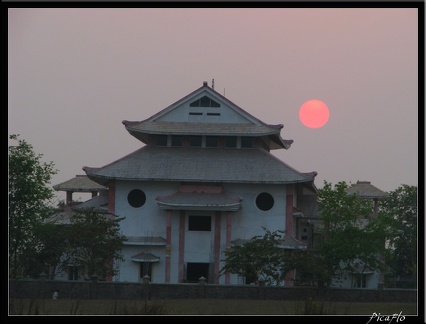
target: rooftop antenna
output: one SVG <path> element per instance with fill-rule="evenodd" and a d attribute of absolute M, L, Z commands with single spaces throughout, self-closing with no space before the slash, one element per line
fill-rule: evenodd
<path fill-rule="evenodd" d="M 212 79 L 212 89 L 214 89 L 214 79 Z"/>

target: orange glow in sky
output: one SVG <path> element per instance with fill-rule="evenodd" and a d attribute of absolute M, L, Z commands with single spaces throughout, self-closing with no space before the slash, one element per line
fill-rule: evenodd
<path fill-rule="evenodd" d="M 329 118 L 329 110 L 326 104 L 319 100 L 309 100 L 304 103 L 300 108 L 299 113 L 299 117 L 303 125 L 304 125 L 310 128 L 319 128 L 325 125 Z"/>

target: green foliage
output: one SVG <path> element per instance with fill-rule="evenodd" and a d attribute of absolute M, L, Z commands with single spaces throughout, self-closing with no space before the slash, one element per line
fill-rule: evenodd
<path fill-rule="evenodd" d="M 114 275 L 116 271 L 113 266 L 113 260 L 123 260 L 123 256 L 119 253 L 123 243 L 126 239 L 124 235 L 120 234 L 120 227 L 119 222 L 124 219 L 107 214 L 98 213 L 92 208 L 88 208 L 74 213 L 66 234 L 67 245 L 65 253 L 61 258 L 60 267 L 65 270 L 69 265 L 79 266 L 83 271 L 83 273 L 90 277 L 93 275 L 103 278 L 110 275 Z"/>
<path fill-rule="evenodd" d="M 350 187 L 343 181 L 333 185 L 325 180 L 323 188 L 318 190 L 318 208 L 320 217 L 315 226 L 315 235 L 314 248 L 310 250 L 294 250 L 284 255 L 278 244 L 281 235 L 267 231 L 264 237 L 256 236 L 244 244 L 233 246 L 231 250 L 225 252 L 225 266 L 220 270 L 221 275 L 227 272 L 239 274 L 252 282 L 263 276 L 267 283 L 279 282 L 289 270 L 296 269 L 301 281 L 312 285 L 325 286 L 330 286 L 334 280 L 339 281 L 352 272 L 362 272 L 368 268 L 384 274 L 390 266 L 401 276 L 411 276 L 415 281 L 417 274 L 417 187 L 405 185 L 390 193 L 390 197 L 376 202 L 371 199 L 364 199 L 355 194 L 349 195 L 346 190 Z M 375 202 L 379 206 L 375 215 Z"/>
<path fill-rule="evenodd" d="M 402 276 L 411 277 L 414 282 L 417 276 L 418 217 L 417 200 L 418 198 L 417 187 L 404 184 L 391 192 L 389 198 L 382 202 L 380 206 L 381 213 L 386 214 L 386 218 L 392 220 L 392 233 L 394 234 L 389 236 L 389 244 L 388 255 L 386 260 L 387 264 L 393 268 L 397 275 Z"/>
<path fill-rule="evenodd" d="M 119 233 L 119 222 L 124 218 L 117 218 L 108 214 L 97 213 L 92 207 L 81 211 L 73 211 L 71 215 L 70 224 L 56 224 L 54 218 L 36 227 L 36 234 L 39 244 L 38 252 L 33 262 L 33 266 L 37 270 L 35 274 L 40 274 L 41 272 L 50 273 L 50 279 L 54 279 L 57 273 L 63 271 L 67 271 L 70 266 L 79 266 L 83 274 L 89 277 L 95 275 L 104 278 L 115 273 L 113 269 L 112 260 L 117 259 L 122 260 L 122 256 L 118 254 L 125 237 Z"/>
<path fill-rule="evenodd" d="M 35 154 L 32 146 L 24 140 L 19 139 L 19 135 L 10 135 L 9 138 L 19 142 L 14 146 L 9 146 L 9 230 L 9 274 L 11 278 L 18 278 L 27 276 L 29 271 L 32 267 L 31 262 L 37 252 L 37 244 L 35 234 L 35 229 L 42 221 L 48 217 L 50 209 L 48 205 L 53 196 L 53 191 L 49 185 L 52 175 L 57 173 L 52 162 L 47 163 L 41 161 L 43 154 Z"/>
<path fill-rule="evenodd" d="M 260 279 L 264 279 L 266 284 L 278 284 L 284 278 L 284 251 L 279 245 L 282 231 L 276 231 L 272 232 L 264 228 L 265 232 L 264 236 L 255 236 L 248 241 L 240 245 L 235 245 L 229 250 L 225 251 L 224 267 L 220 271 L 220 275 L 227 273 L 237 274 L 245 278 L 247 285 Z"/>
<path fill-rule="evenodd" d="M 373 203 L 369 200 L 360 199 L 357 195 L 348 195 L 346 190 L 350 187 L 343 181 L 339 182 L 333 186 L 333 185 L 325 180 L 323 188 L 318 190 L 318 209 L 325 228 L 328 223 L 328 231 L 327 235 L 335 231 L 348 228 L 348 224 L 351 227 L 358 227 L 359 221 L 359 217 L 370 218 L 373 208 Z"/>
<path fill-rule="evenodd" d="M 39 250 L 32 265 L 38 269 L 32 276 L 37 278 L 41 272 L 50 273 L 50 279 L 54 279 L 57 273 L 68 269 L 62 267 L 61 259 L 69 247 L 70 235 L 70 227 L 67 225 L 59 225 L 52 222 L 46 222 L 41 224 L 35 228 L 36 236 L 39 243 Z"/>
<path fill-rule="evenodd" d="M 289 254 L 287 259 L 285 265 L 287 272 L 294 269 L 297 269 L 298 278 L 297 282 L 309 285 L 316 285 L 323 286 L 329 280 L 330 274 L 335 272 L 336 270 L 333 266 L 336 260 L 328 260 L 322 255 L 318 251 L 312 250 L 295 250 Z"/>
<path fill-rule="evenodd" d="M 356 272 L 365 268 L 378 269 L 383 266 L 378 256 L 383 249 L 386 233 L 383 226 L 385 222 L 382 218 L 376 218 L 373 214 L 374 207 L 372 200 L 362 199 L 356 195 L 347 195 L 348 186 L 344 181 L 333 185 L 325 180 L 323 188 L 318 190 L 318 206 L 320 217 L 315 233 L 317 240 L 313 251 L 294 251 L 290 260 L 288 260 L 287 267 L 297 269 L 299 275 L 307 282 L 321 286 L 330 286 L 333 280 L 341 280 L 350 272 Z"/>
<path fill-rule="evenodd" d="M 325 282 L 328 286 L 331 284 L 332 278 L 337 279 L 344 277 L 347 272 L 356 272 L 368 268 L 375 270 L 380 268 L 381 263 L 378 257 L 384 246 L 384 233 L 381 226 L 376 226 L 380 223 L 377 219 L 376 215 L 373 215 L 374 206 L 372 199 L 362 199 L 357 194 L 347 195 L 348 185 L 344 182 L 336 183 L 333 188 L 331 183 L 325 182 L 324 187 L 319 190 L 318 197 L 319 210 L 321 217 L 324 241 L 318 247 L 318 252 L 324 259 L 327 266 L 326 269 Z"/>

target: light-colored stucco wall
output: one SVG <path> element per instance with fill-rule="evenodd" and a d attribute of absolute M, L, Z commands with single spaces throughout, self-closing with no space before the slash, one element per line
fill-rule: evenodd
<path fill-rule="evenodd" d="M 263 227 L 271 231 L 278 230 L 285 230 L 285 226 L 286 220 L 285 216 L 286 210 L 286 185 L 280 185 L 246 184 L 226 184 L 225 191 L 230 196 L 235 196 L 243 198 L 241 210 L 232 215 L 232 240 L 239 239 L 249 239 L 256 235 L 264 235 Z M 256 199 L 259 194 L 264 192 L 270 193 L 274 199 L 274 205 L 269 211 L 261 211 L 256 205 Z"/>
<path fill-rule="evenodd" d="M 125 260 L 119 263 L 119 273 L 115 276 L 114 281 L 129 282 L 142 282 L 142 278 L 140 278 L 140 263 L 131 261 L 131 257 L 143 251 L 149 253 L 151 253 L 157 256 L 160 256 L 160 261 L 153 263 L 151 282 L 156 283 L 163 283 L 165 276 L 165 268 L 164 264 L 165 260 L 164 256 L 165 254 L 163 246 L 152 246 L 148 247 L 134 246 L 128 246 L 128 245 L 123 248 L 121 252 L 123 255 Z"/>
<path fill-rule="evenodd" d="M 122 233 L 127 236 L 159 236 L 166 237 L 166 212 L 160 209 L 155 199 L 158 196 L 167 196 L 177 192 L 179 187 L 177 183 L 155 182 L 119 182 L 116 184 L 115 203 L 115 214 L 126 218 L 120 222 Z M 146 194 L 146 201 L 144 205 L 138 208 L 130 206 L 127 199 L 128 193 L 134 189 L 140 189 Z"/>
<path fill-rule="evenodd" d="M 230 213 L 232 219 L 231 240 L 242 239 L 249 239 L 256 235 L 261 235 L 265 233 L 262 226 L 271 231 L 280 230 L 284 231 L 286 223 L 286 185 L 245 184 L 223 184 L 223 191 L 228 197 L 243 198 L 242 207 L 239 211 Z M 172 182 L 116 182 L 116 215 L 126 218 L 121 222 L 121 233 L 128 236 L 150 236 L 155 237 L 160 236 L 166 239 L 166 211 L 160 209 L 155 199 L 158 196 L 166 196 L 176 193 L 179 189 L 179 184 Z M 215 211 L 185 211 L 184 246 L 184 265 L 188 262 L 211 263 L 215 260 L 214 249 L 215 226 L 216 216 Z M 122 252 L 126 261 L 120 263 L 120 274 L 115 277 L 116 281 L 138 282 L 139 278 L 139 263 L 131 261 L 131 256 L 143 252 L 150 252 L 161 258 L 154 264 L 152 281 L 159 283 L 165 282 L 165 246 L 134 246 L 124 245 Z M 171 211 L 171 260 L 170 283 L 178 283 L 179 277 L 179 245 L 180 211 Z M 200 231 L 188 231 L 188 215 L 212 215 L 212 224 L 210 232 Z M 142 207 L 134 208 L 127 202 L 127 194 L 134 189 L 142 189 L 146 196 L 146 202 Z M 274 206 L 268 211 L 261 211 L 256 205 L 256 196 L 263 192 L 269 192 L 274 198 Z M 220 261 L 224 258 L 223 252 L 226 248 L 227 212 L 220 212 Z M 238 284 L 238 276 L 231 276 L 231 284 Z M 223 275 L 219 280 L 219 283 L 226 283 Z M 221 268 L 224 263 L 219 263 Z"/>

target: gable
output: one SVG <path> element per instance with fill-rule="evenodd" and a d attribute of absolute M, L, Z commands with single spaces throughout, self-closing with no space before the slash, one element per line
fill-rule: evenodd
<path fill-rule="evenodd" d="M 215 136 L 244 136 L 267 137 L 264 142 L 268 145 L 269 149 L 278 149 L 283 148 L 288 149 L 293 141 L 281 139 L 280 132 L 283 127 L 283 124 L 271 125 L 263 122 L 247 112 L 211 88 L 204 82 L 203 86 L 155 114 L 149 118 L 142 121 L 131 121 L 123 120 L 122 122 L 130 134 L 145 143 L 149 142 L 150 136 L 165 135 L 192 135 Z"/>
<path fill-rule="evenodd" d="M 211 107 L 216 108 L 220 108 L 220 104 L 209 97 L 209 96 L 206 95 L 190 103 L 190 107 L 194 107 L 209 108 Z"/>
<path fill-rule="evenodd" d="M 203 87 L 201 90 L 165 109 L 162 114 L 158 115 L 150 121 L 184 122 L 205 123 L 212 123 L 253 124 L 257 125 L 261 124 L 258 120 L 226 100 L 225 100 L 213 90 Z"/>

